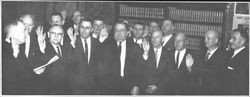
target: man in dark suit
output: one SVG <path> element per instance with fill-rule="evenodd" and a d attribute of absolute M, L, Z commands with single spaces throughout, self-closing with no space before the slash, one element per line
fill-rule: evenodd
<path fill-rule="evenodd" d="M 178 95 L 185 94 L 183 95 L 192 94 L 197 94 L 198 90 L 198 85 L 199 87 L 198 81 L 199 83 L 197 72 L 194 70 L 197 64 L 197 59 L 193 53 L 194 52 L 186 48 L 187 42 L 187 41 L 186 37 L 184 33 L 177 33 L 174 39 L 174 42 L 175 50 L 170 51 L 170 57 L 175 69 L 175 78 L 171 80 L 173 84 L 172 89 L 172 93 Z"/>
<path fill-rule="evenodd" d="M 132 32 L 132 37 L 127 39 L 129 40 L 127 41 L 130 41 L 130 43 L 135 43 L 135 44 L 140 46 L 141 49 L 142 47 L 142 39 L 143 41 L 142 37 L 143 35 L 144 25 L 142 23 L 138 22 L 134 24 Z"/>
<path fill-rule="evenodd" d="M 5 41 L 11 44 L 9 45 L 4 45 L 2 46 L 6 46 L 10 49 L 3 49 L 3 55 L 2 74 L 3 72 L 2 79 L 2 93 L 5 95 L 24 95 L 31 94 L 35 91 L 33 91 L 34 79 L 34 73 L 32 70 L 31 65 L 28 60 L 25 54 L 25 50 L 24 49 L 25 45 L 24 45 L 26 38 L 25 28 L 24 24 L 20 21 L 15 21 L 6 26 L 6 30 L 7 34 Z"/>
<path fill-rule="evenodd" d="M 161 29 L 164 34 L 163 41 L 163 48 L 169 50 L 174 50 L 175 49 L 174 44 L 174 33 L 173 32 L 174 28 L 174 24 L 172 20 L 166 19 L 162 21 L 164 22 L 163 23 Z"/>
<path fill-rule="evenodd" d="M 137 67 L 138 67 L 137 71 L 140 71 L 138 75 L 137 82 L 137 86 L 132 90 L 132 94 L 133 94 L 136 92 L 137 95 L 139 90 L 139 94 L 167 94 L 168 90 L 165 89 L 165 87 L 168 87 L 170 79 L 171 79 L 173 72 L 174 69 L 171 64 L 170 58 L 168 55 L 169 51 L 168 50 L 164 50 L 162 46 L 162 39 L 163 35 L 161 31 L 157 30 L 152 33 L 151 45 L 152 44 L 151 48 L 150 49 L 149 43 L 145 42 L 143 44 L 144 53 L 143 54 L 143 58 L 141 58 L 139 62 Z"/>
<path fill-rule="evenodd" d="M 40 58 L 42 65 L 46 64 L 49 60 L 56 56 L 60 58 L 51 64 L 41 69 L 43 69 L 43 71 L 44 72 L 40 73 L 40 82 L 45 86 L 46 86 L 43 91 L 46 94 L 69 94 L 69 91 L 67 85 L 67 76 L 68 70 L 67 70 L 69 62 L 69 57 L 67 53 L 69 53 L 69 50 L 66 45 L 60 45 L 60 43 L 64 35 L 63 28 L 60 26 L 52 26 L 49 30 L 48 34 L 49 42 L 46 43 L 46 46 L 44 54 L 40 56 Z"/>
<path fill-rule="evenodd" d="M 72 14 L 72 16 L 68 24 L 67 25 L 68 27 L 72 27 L 73 29 L 73 33 L 75 33 L 79 34 L 79 30 L 78 27 L 79 29 L 79 24 L 82 18 L 83 20 L 84 18 L 82 12 L 78 10 L 75 10 Z"/>
<path fill-rule="evenodd" d="M 100 54 L 99 53 L 100 45 L 99 41 L 95 39 L 90 36 L 92 31 L 93 31 L 92 22 L 90 19 L 82 19 L 79 25 L 79 29 L 80 35 L 81 36 L 77 37 L 75 32 L 73 35 L 73 29 L 70 29 L 68 33 L 71 39 L 71 44 L 73 47 L 73 52 L 71 56 L 74 56 L 70 59 L 74 60 L 70 68 L 70 83 L 73 95 L 74 94 L 95 94 L 97 93 L 98 85 L 97 80 L 98 82 L 98 75 L 97 66 L 99 62 L 99 58 Z"/>
<path fill-rule="evenodd" d="M 115 94 L 126 95 L 130 94 L 132 87 L 134 76 L 134 69 L 136 62 L 138 54 L 137 53 L 139 48 L 140 47 L 134 44 L 128 44 L 127 37 L 128 34 L 125 23 L 119 22 L 115 25 L 114 37 L 111 42 L 110 40 L 110 44 L 105 44 L 103 47 L 102 52 L 100 55 L 102 56 L 101 61 L 99 65 L 99 78 L 100 90 L 100 94 Z"/>
<path fill-rule="evenodd" d="M 39 59 L 37 57 L 40 53 L 41 55 L 39 48 L 38 40 L 37 39 L 37 35 L 34 29 L 33 30 L 34 26 L 34 17 L 35 19 L 34 15 L 30 14 L 24 14 L 18 19 L 23 22 L 25 26 L 26 39 L 25 46 L 25 54 L 29 61 L 30 61 L 31 65 L 33 65 L 33 68 L 35 68 L 35 66 L 39 63 L 37 63 Z"/>
<path fill-rule="evenodd" d="M 226 51 L 218 47 L 219 41 L 219 34 L 217 31 L 213 30 L 210 30 L 205 33 L 205 40 L 204 40 L 206 48 L 208 49 L 202 52 L 200 57 L 202 61 L 202 62 L 200 65 L 200 69 L 201 83 L 200 81 L 202 92 L 205 94 L 209 94 L 209 95 L 213 94 L 217 94 L 217 95 L 222 93 L 223 89 L 222 85 L 223 81 L 222 80 L 224 75 L 223 74 L 224 71 L 227 58 L 227 56 L 225 52 Z"/>
<path fill-rule="evenodd" d="M 226 65 L 227 65 L 226 80 L 225 82 L 226 90 L 225 89 L 226 94 L 241 95 L 249 95 L 249 56 L 249 50 L 247 45 L 249 37 L 248 39 L 249 34 L 246 32 L 241 30 L 235 29 L 231 35 L 231 37 L 230 41 L 231 47 L 234 51 L 233 54 L 231 54 L 230 58 Z"/>

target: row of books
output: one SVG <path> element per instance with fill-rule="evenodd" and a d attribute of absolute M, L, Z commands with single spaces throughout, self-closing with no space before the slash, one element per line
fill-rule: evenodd
<path fill-rule="evenodd" d="M 188 42 L 186 47 L 189 49 L 196 50 L 200 50 L 201 49 L 201 45 L 203 41 L 201 38 L 191 38 L 189 37 L 187 38 Z"/>
<path fill-rule="evenodd" d="M 193 10 L 189 10 L 179 9 L 172 7 L 170 7 L 168 8 L 169 12 L 169 18 L 176 20 L 190 21 L 195 22 L 200 22 L 217 23 L 222 23 L 223 21 L 223 12 L 219 11 L 209 11 Z"/>
<path fill-rule="evenodd" d="M 220 33 L 222 32 L 222 26 L 217 26 L 201 25 L 196 24 L 180 23 L 175 23 L 175 31 L 178 32 L 182 32 L 188 35 L 197 36 L 204 36 L 204 33 L 209 30 L 214 30 Z"/>
<path fill-rule="evenodd" d="M 124 5 L 120 5 L 119 4 L 120 8 L 119 16 L 133 17 L 144 18 L 148 18 L 159 19 L 163 19 L 164 17 L 164 9 L 162 8 L 151 8 L 139 7 L 135 7 Z"/>

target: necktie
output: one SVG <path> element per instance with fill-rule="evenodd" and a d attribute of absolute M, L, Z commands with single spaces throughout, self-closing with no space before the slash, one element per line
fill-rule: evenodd
<path fill-rule="evenodd" d="M 156 69 L 158 67 L 157 65 L 158 61 L 157 63 L 158 60 L 158 58 L 157 54 L 158 50 L 156 48 L 155 52 L 156 64 Z"/>
<path fill-rule="evenodd" d="M 85 41 L 84 39 L 85 43 L 85 52 L 87 60 L 88 60 L 88 47 L 86 39 Z"/>
<path fill-rule="evenodd" d="M 57 52 L 60 58 L 61 56 L 62 58 L 61 52 L 59 46 L 57 46 Z"/>
<path fill-rule="evenodd" d="M 210 53 L 209 51 L 206 55 L 205 60 L 206 61 L 208 61 Z"/>
<path fill-rule="evenodd" d="M 180 52 L 178 50 L 177 52 L 177 56 L 176 61 L 177 67 L 178 69 L 179 61 L 179 56 Z"/>
<path fill-rule="evenodd" d="M 121 54 L 121 43 L 120 41 L 118 46 L 119 58 Z"/>

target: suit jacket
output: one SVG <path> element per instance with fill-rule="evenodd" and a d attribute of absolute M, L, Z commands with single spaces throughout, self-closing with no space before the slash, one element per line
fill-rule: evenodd
<path fill-rule="evenodd" d="M 95 94 L 97 91 L 98 83 L 97 85 L 98 77 L 97 65 L 99 62 L 99 53 L 100 45 L 99 41 L 93 38 L 91 38 L 91 53 L 89 62 L 88 64 L 87 54 L 84 53 L 84 51 L 81 38 L 79 36 L 76 41 L 76 47 L 73 49 L 72 47 L 71 54 L 71 60 L 69 60 L 73 62 L 71 62 L 70 71 L 70 75 L 71 77 L 69 79 L 70 88 L 72 89 L 72 93 L 75 94 Z M 90 53 L 90 50 L 89 51 Z"/>
<path fill-rule="evenodd" d="M 99 65 L 99 78 L 100 90 L 101 94 L 121 94 L 125 95 L 126 94 L 130 94 L 130 90 L 132 90 L 132 88 L 134 81 L 134 67 L 135 69 L 138 53 L 137 55 L 139 47 L 138 46 L 133 44 L 129 44 L 127 40 L 126 45 L 126 55 L 125 59 L 124 76 L 122 79 L 120 76 L 120 54 L 116 41 L 112 41 L 111 44 L 105 44 L 103 47 L 102 52 L 101 56 L 102 55 L 101 61 Z"/>
<path fill-rule="evenodd" d="M 30 34 L 30 43 L 29 50 L 28 61 L 30 62 L 33 69 L 38 66 L 39 66 L 41 61 L 40 60 L 39 55 L 40 57 L 42 53 L 40 51 L 38 42 L 37 37 L 37 35 L 35 31 L 34 32 L 34 28 Z M 24 50 L 25 52 L 25 47 L 23 48 Z"/>
<path fill-rule="evenodd" d="M 226 81 L 224 81 L 225 83 L 226 88 L 225 91 L 226 94 L 241 95 L 249 95 L 249 62 L 249 52 L 248 47 L 245 47 L 245 48 L 232 58 L 230 57 L 232 59 L 229 59 L 226 65 L 227 65 L 227 67 L 231 67 L 233 69 L 229 69 L 227 68 L 226 73 Z"/>
<path fill-rule="evenodd" d="M 163 47 L 165 49 L 170 50 L 174 50 L 175 49 L 174 44 L 174 40 L 175 34 L 172 34 L 172 36 L 168 41 Z"/>
<path fill-rule="evenodd" d="M 25 51 L 22 49 L 20 49 L 20 50 L 18 55 L 16 59 L 13 55 L 13 52 L 10 44 L 6 45 L 2 45 L 7 48 L 8 46 L 8 49 L 3 49 L 2 70 L 2 91 L 3 95 L 26 95 L 35 93 L 34 88 L 35 83 L 34 82 L 35 78 L 34 73 L 32 70 L 31 65 L 25 55 Z M 25 45 L 23 44 L 19 46 L 21 47 L 20 48 L 24 48 Z"/>
<path fill-rule="evenodd" d="M 183 94 L 185 95 L 190 94 L 197 94 L 199 89 L 198 88 L 199 84 L 198 83 L 199 81 L 197 72 L 194 70 L 197 66 L 197 59 L 196 55 L 193 54 L 193 51 L 186 49 L 186 51 L 182 60 L 179 69 L 178 66 L 175 62 L 175 50 L 170 51 L 170 57 L 172 62 L 173 67 L 175 67 L 175 76 L 171 81 L 171 83 L 173 83 L 171 87 L 172 87 L 170 95 L 171 94 L 178 94 L 176 95 Z M 186 58 L 187 54 L 191 54 L 194 59 L 194 62 L 192 67 L 192 71 L 190 73 L 188 70 L 186 64 Z"/>
<path fill-rule="evenodd" d="M 142 57 L 141 56 L 140 59 L 138 68 L 141 68 L 137 71 L 140 71 L 139 75 L 137 75 L 142 77 L 138 77 L 137 81 L 138 85 L 140 88 L 140 94 L 145 94 L 144 92 L 148 85 L 155 85 L 159 88 L 158 89 L 156 94 L 163 94 L 168 92 L 168 90 L 166 90 L 166 87 L 168 87 L 170 79 L 172 79 L 173 73 L 174 68 L 172 67 L 169 55 L 168 56 L 169 51 L 167 50 L 162 49 L 162 52 L 160 56 L 161 56 L 158 64 L 158 68 L 156 68 L 156 61 L 154 51 L 152 47 L 151 45 L 151 47 L 148 54 L 148 59 L 146 60 L 142 59 Z M 140 55 L 142 56 L 142 54 Z"/>
<path fill-rule="evenodd" d="M 53 63 L 47 66 L 43 74 L 40 75 L 40 80 L 38 83 L 42 84 L 41 85 L 40 87 L 44 87 L 40 91 L 45 93 L 46 94 L 69 94 L 69 92 L 67 82 L 68 76 L 69 58 L 68 54 L 69 52 L 69 48 L 66 46 L 65 45 L 63 46 L 60 45 L 61 52 L 62 56 L 56 61 Z M 51 42 L 47 43 L 46 44 L 45 52 L 41 57 L 42 61 L 42 65 L 46 64 L 49 60 L 55 56 L 59 56 L 56 52 L 54 48 L 51 43 Z"/>
<path fill-rule="evenodd" d="M 200 64 L 199 70 L 201 78 L 201 87 L 203 91 L 203 93 L 208 94 L 221 94 L 223 90 L 222 81 L 224 74 L 223 76 L 226 66 L 225 68 L 227 58 L 228 58 L 226 53 L 224 49 L 218 48 L 210 58 L 206 61 L 205 60 L 206 55 L 207 51 L 208 50 L 206 50 L 202 52 L 200 57 L 202 61 Z"/>

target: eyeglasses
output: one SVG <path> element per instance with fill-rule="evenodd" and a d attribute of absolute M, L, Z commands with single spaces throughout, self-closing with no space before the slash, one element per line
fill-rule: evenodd
<path fill-rule="evenodd" d="M 57 36 L 61 37 L 65 34 L 61 33 L 50 32 L 51 35 L 56 36 Z"/>

